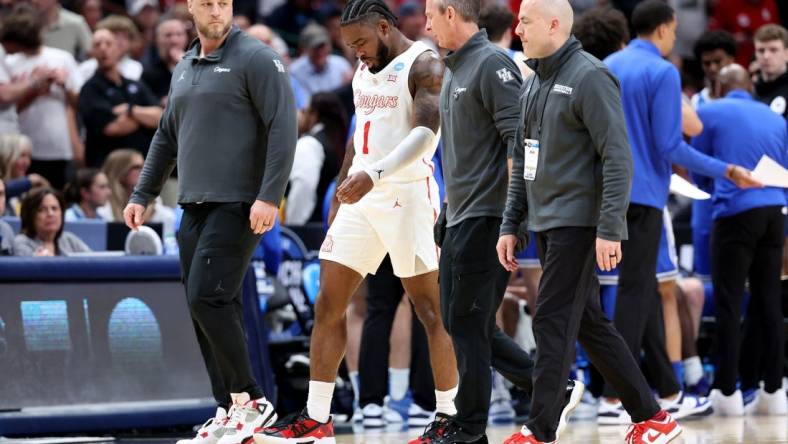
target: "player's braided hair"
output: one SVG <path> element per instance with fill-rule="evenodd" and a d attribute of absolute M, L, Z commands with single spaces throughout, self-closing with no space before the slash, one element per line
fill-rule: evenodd
<path fill-rule="evenodd" d="M 349 0 L 342 13 L 340 24 L 344 26 L 363 20 L 367 20 L 375 22 L 381 18 L 386 20 L 396 27 L 397 22 L 397 18 L 388 6 L 383 0 Z"/>

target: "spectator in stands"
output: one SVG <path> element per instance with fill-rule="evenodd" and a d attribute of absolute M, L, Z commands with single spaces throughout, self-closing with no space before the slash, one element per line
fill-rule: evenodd
<path fill-rule="evenodd" d="M 311 24 L 302 31 L 299 42 L 301 56 L 291 64 L 290 69 L 291 74 L 310 95 L 320 92 L 328 92 L 348 84 L 352 80 L 353 70 L 351 65 L 344 57 L 331 54 L 331 46 L 330 37 L 325 27 L 315 24 Z"/>
<path fill-rule="evenodd" d="M 299 124 L 299 139 L 296 146 L 294 165 L 289 177 L 289 191 L 287 195 L 286 215 L 285 222 L 291 225 L 303 225 L 308 222 L 322 222 L 322 206 L 317 203 L 322 202 L 329 185 L 337 176 L 345 154 L 345 143 L 348 126 L 348 120 L 341 103 L 336 95 L 331 93 L 319 93 L 312 96 L 309 107 L 303 112 Z"/>
<path fill-rule="evenodd" d="M 354 52 L 344 42 L 341 35 L 341 26 L 340 26 L 342 11 L 334 6 L 329 6 L 322 11 L 321 10 L 319 22 L 326 27 L 330 40 L 333 54 L 344 57 L 349 63 L 354 64 L 356 60 Z"/>
<path fill-rule="evenodd" d="M 110 194 L 110 190 L 107 177 L 102 171 L 93 168 L 79 169 L 74 178 L 66 187 L 65 192 L 66 201 L 71 205 L 65 212 L 65 219 L 67 222 L 87 219 L 94 219 L 103 220 L 97 210 L 107 204 Z"/>
<path fill-rule="evenodd" d="M 97 211 L 104 220 L 119 222 L 124 222 L 123 211 L 135 186 L 139 182 L 139 177 L 144 161 L 143 157 L 138 151 L 131 149 L 117 149 L 108 155 L 102 168 L 107 177 L 110 190 L 109 202 Z M 146 208 L 145 221 L 163 224 L 163 236 L 174 235 L 175 214 L 173 209 L 165 206 L 161 202 L 160 198 L 158 198 Z"/>
<path fill-rule="evenodd" d="M 12 78 L 8 67 L 5 62 L 6 52 L 0 44 L 0 134 L 9 133 L 16 133 L 20 132 L 16 107 L 17 103 L 24 103 L 32 97 L 44 94 L 49 90 L 54 79 L 54 71 L 44 67 L 37 68 L 29 75 L 21 78 L 17 77 Z"/>
<path fill-rule="evenodd" d="M 129 57 L 129 52 L 132 42 L 139 40 L 139 33 L 135 25 L 128 17 L 113 15 L 100 21 L 97 26 L 97 30 L 103 29 L 109 31 L 115 36 L 116 44 L 120 52 L 121 58 L 118 65 L 118 69 L 121 75 L 126 78 L 135 81 L 139 81 L 143 72 L 143 66 L 140 62 Z M 92 58 L 81 63 L 79 67 L 82 78 L 86 80 L 91 78 L 95 72 L 98 66 L 95 52 L 96 47 L 95 43 L 92 47 Z"/>
<path fill-rule="evenodd" d="M 520 70 L 523 78 L 528 76 L 533 72 L 525 64 L 525 56 L 522 51 L 516 51 L 511 48 L 512 39 L 511 26 L 514 16 L 507 7 L 499 4 L 489 4 L 481 9 L 479 19 L 479 28 L 486 30 L 489 40 L 502 49 L 512 58 Z"/>
<path fill-rule="evenodd" d="M 147 47 L 155 42 L 155 30 L 160 18 L 159 0 L 132 0 L 128 13 L 131 18 L 140 32 L 140 37 L 133 41 L 130 50 L 133 58 L 139 60 Z M 186 5 L 183 1 L 182 5 Z"/>
<path fill-rule="evenodd" d="M 788 29 L 778 25 L 766 25 L 757 31 L 755 37 L 757 76 L 757 81 L 755 89 L 757 99 L 769 105 L 772 111 L 788 119 Z"/>
<path fill-rule="evenodd" d="M 85 20 L 91 32 L 95 31 L 98 23 L 104 15 L 101 0 L 83 0 L 80 5 L 80 13 Z"/>
<path fill-rule="evenodd" d="M 142 77 L 143 81 L 149 86 L 154 94 L 164 105 L 168 94 L 173 70 L 184 54 L 188 42 L 186 28 L 181 20 L 170 17 L 164 17 L 156 27 L 155 43 L 147 49 L 143 62 L 144 67 Z"/>
<path fill-rule="evenodd" d="M 279 7 L 274 10 L 266 20 L 266 23 L 278 33 L 287 42 L 289 46 L 294 47 L 299 44 L 299 35 L 316 16 L 311 0 L 293 0 L 283 2 Z"/>
<path fill-rule="evenodd" d="M 50 186 L 48 181 L 38 174 L 26 174 L 31 164 L 32 146 L 30 140 L 27 136 L 20 134 L 5 134 L 0 136 L 0 178 L 6 183 L 6 200 L 18 197 L 32 188 L 42 186 Z"/>
<path fill-rule="evenodd" d="M 5 60 L 12 76 L 24 77 L 32 74 L 38 68 L 54 69 L 54 80 L 50 89 L 44 94 L 37 96 L 26 104 L 19 114 L 20 131 L 32 140 L 33 149 L 31 171 L 43 175 L 57 189 L 62 188 L 71 173 L 73 162 L 84 163 L 84 148 L 78 134 L 74 107 L 78 99 L 78 94 L 83 82 L 73 56 L 68 52 L 43 45 L 41 35 L 42 25 L 37 13 L 25 5 L 19 5 L 10 15 L 5 18 L 0 33 L 0 42 L 9 53 Z"/>
<path fill-rule="evenodd" d="M 744 412 L 742 393 L 738 385 L 741 332 L 741 309 L 748 277 L 751 297 L 750 305 L 755 304 L 760 308 L 758 315 L 764 333 L 762 337 L 764 385 L 759 392 L 756 410 L 761 414 L 780 415 L 788 414 L 788 405 L 782 383 L 784 355 L 784 332 L 781 304 L 781 274 L 785 216 L 782 211 L 786 204 L 785 190 L 770 187 L 743 191 L 726 181 L 716 179 L 713 192 L 712 279 L 714 284 L 717 331 L 718 359 L 711 398 L 715 412 L 722 415 L 741 416 Z M 700 108 L 698 112 L 704 124 L 704 132 L 693 140 L 693 145 L 699 150 L 722 160 L 754 168 L 763 155 L 767 155 L 784 167 L 788 166 L 788 134 L 785 121 L 751 96 L 752 84 L 750 77 L 744 67 L 735 64 L 724 67 L 719 76 L 721 98 Z M 742 390 L 753 388 L 741 386 Z"/>
<path fill-rule="evenodd" d="M 29 192 L 22 202 L 21 211 L 21 233 L 15 237 L 13 250 L 15 256 L 60 256 L 91 251 L 89 247 L 80 239 L 72 233 L 64 231 L 63 209 L 65 205 L 63 198 L 58 192 L 49 188 L 39 188 Z"/>
<path fill-rule="evenodd" d="M 582 43 L 583 49 L 601 60 L 625 47 L 630 38 L 629 28 L 626 18 L 622 12 L 613 8 L 599 6 L 587 11 L 575 21 L 573 28 L 573 34 Z"/>
<path fill-rule="evenodd" d="M 426 32 L 426 17 L 424 14 L 424 3 L 409 1 L 404 3 L 400 6 L 398 19 L 398 27 L 405 36 L 414 41 L 421 41 L 437 52 L 438 50 L 436 43 Z M 509 26 L 511 30 L 511 20 Z"/>
<path fill-rule="evenodd" d="M 43 27 L 43 42 L 47 47 L 56 48 L 68 52 L 77 60 L 85 60 L 91 47 L 91 32 L 84 18 L 77 14 L 61 7 L 59 0 L 32 0 L 31 2 L 40 15 Z"/>
<path fill-rule="evenodd" d="M 714 12 L 709 23 L 709 29 L 723 29 L 733 34 L 738 46 L 736 62 L 744 66 L 748 66 L 753 57 L 754 51 L 753 37 L 757 29 L 764 25 L 777 22 L 779 18 L 775 0 L 718 0 L 714 8 Z"/>
<path fill-rule="evenodd" d="M 284 63 L 289 66 L 290 64 L 289 50 L 286 43 L 267 25 L 257 24 L 250 27 L 247 31 L 248 34 L 274 49 L 281 58 Z M 291 71 L 289 73 L 292 87 L 295 99 L 296 108 L 301 111 L 309 105 L 309 95 L 299 81 L 295 79 Z"/>
<path fill-rule="evenodd" d="M 109 153 L 116 148 L 133 148 L 142 153 L 146 152 L 157 126 L 163 110 L 159 105 L 159 100 L 144 83 L 126 78 L 119 72 L 119 64 L 122 54 L 115 35 L 107 29 L 98 29 L 93 37 L 94 54 L 98 63 L 98 70 L 85 84 L 81 91 L 78 109 L 84 121 L 87 130 L 86 149 L 86 165 L 90 167 L 100 167 Z"/>
<path fill-rule="evenodd" d="M 15 234 L 13 228 L 6 222 L 0 219 L 0 256 L 6 256 L 13 255 L 13 245 Z M 6 198 L 5 194 L 6 190 L 5 185 L 2 179 L 0 179 L 0 218 L 5 214 Z"/>

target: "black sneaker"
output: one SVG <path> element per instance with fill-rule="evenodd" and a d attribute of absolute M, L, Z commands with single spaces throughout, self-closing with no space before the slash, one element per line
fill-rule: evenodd
<path fill-rule="evenodd" d="M 442 436 L 429 442 L 432 444 L 489 444 L 485 434 L 475 434 L 465 429 L 451 418 L 444 428 Z"/>

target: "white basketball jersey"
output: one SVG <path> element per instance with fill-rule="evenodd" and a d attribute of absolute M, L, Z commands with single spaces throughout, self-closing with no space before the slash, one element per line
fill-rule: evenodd
<path fill-rule="evenodd" d="M 349 174 L 368 168 L 375 162 L 389 154 L 408 134 L 412 129 L 413 101 L 409 87 L 409 71 L 418 56 L 431 49 L 422 42 L 415 41 L 410 48 L 395 58 L 379 72 L 372 74 L 363 62 L 356 71 L 352 83 L 356 113 L 356 125 L 353 139 L 355 151 L 353 162 Z M 407 182 L 420 180 L 433 175 L 432 158 L 436 149 L 440 135 L 439 131 L 433 147 L 424 157 L 410 164 L 396 173 L 384 178 L 382 182 Z"/>

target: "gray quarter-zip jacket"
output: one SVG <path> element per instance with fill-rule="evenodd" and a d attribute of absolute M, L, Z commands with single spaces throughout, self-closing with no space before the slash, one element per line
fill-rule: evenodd
<path fill-rule="evenodd" d="M 619 82 L 603 63 L 583 50 L 578 39 L 571 37 L 556 53 L 546 58 L 526 62 L 536 72 L 524 81 L 521 97 L 521 112 L 513 158 L 513 170 L 501 234 L 517 234 L 519 224 L 527 218 L 528 229 L 537 232 L 562 227 L 597 227 L 597 237 L 613 241 L 626 240 L 627 232 L 625 217 L 628 208 L 633 168 L 625 121 L 621 103 Z M 524 180 L 524 142 L 526 138 L 539 140 L 539 154 L 535 181 Z"/>
<path fill-rule="evenodd" d="M 455 226 L 467 218 L 478 217 L 502 217 L 505 206 L 508 175 L 507 166 L 507 151 L 511 150 L 514 144 L 519 115 L 518 94 L 522 83 L 518 68 L 507 54 L 488 40 L 486 31 L 479 31 L 462 47 L 445 58 L 446 69 L 442 85 L 440 112 L 443 142 L 442 161 L 447 203 L 447 227 Z"/>
<path fill-rule="evenodd" d="M 217 202 L 252 202 L 262 200 L 278 205 L 283 196 L 292 166 L 297 138 L 296 113 L 293 94 L 284 64 L 271 48 L 233 27 L 222 46 L 202 59 L 199 41 L 195 41 L 173 71 L 168 103 L 152 142 L 137 186 L 129 202 L 146 205 L 157 196 L 177 161 L 179 177 L 178 203 Z"/>

